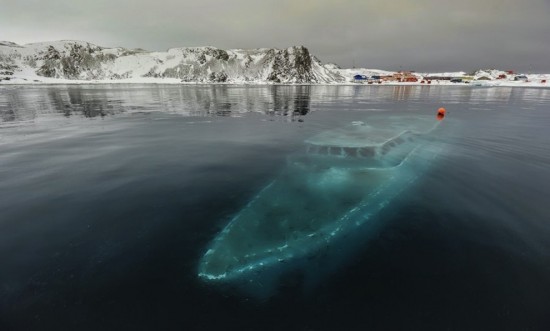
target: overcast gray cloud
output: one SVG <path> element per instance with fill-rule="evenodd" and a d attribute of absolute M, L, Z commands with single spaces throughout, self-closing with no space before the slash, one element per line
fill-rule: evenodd
<path fill-rule="evenodd" d="M 164 50 L 172 47 L 209 45 L 225 48 L 287 47 L 293 45 L 304 45 L 324 62 L 334 62 L 345 67 L 352 66 L 389 69 L 411 69 L 420 71 L 465 70 L 493 67 L 503 69 L 550 72 L 550 0 L 372 0 L 233 0 L 98 0 L 88 1 L 66 0 L 0 0 L 0 39 L 21 43 L 65 39 L 85 40 L 104 46 L 140 47 L 152 50 Z"/>

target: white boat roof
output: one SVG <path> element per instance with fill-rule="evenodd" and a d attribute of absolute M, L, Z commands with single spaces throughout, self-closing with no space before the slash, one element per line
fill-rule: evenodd
<path fill-rule="evenodd" d="M 421 133 L 426 131 L 433 127 L 436 122 L 435 117 L 429 116 L 378 116 L 369 118 L 363 122 L 355 122 L 351 125 L 344 127 L 331 130 L 325 131 L 306 140 L 304 143 L 317 146 L 340 147 L 360 147 L 377 146 L 400 135 L 406 131 Z"/>

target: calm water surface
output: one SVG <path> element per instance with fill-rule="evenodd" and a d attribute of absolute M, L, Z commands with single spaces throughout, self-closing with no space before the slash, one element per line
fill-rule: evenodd
<path fill-rule="evenodd" d="M 126 330 L 130 329 L 185 330 L 235 329 L 254 330 L 475 329 L 550 330 L 550 89 L 517 88 L 407 87 L 349 86 L 332 87 L 304 86 L 245 87 L 205 86 L 97 85 L 71 86 L 0 87 L 0 330 Z M 305 292 L 299 278 L 288 277 L 270 300 L 260 302 L 234 292 L 224 291 L 196 279 L 197 263 L 209 243 L 227 223 L 258 191 L 279 174 L 289 155 L 303 149 L 303 140 L 320 132 L 374 116 L 409 114 L 432 115 L 442 105 L 448 110 L 438 142 L 445 148 L 432 169 L 397 198 L 378 219 L 379 229 L 348 262 L 313 290 Z"/>

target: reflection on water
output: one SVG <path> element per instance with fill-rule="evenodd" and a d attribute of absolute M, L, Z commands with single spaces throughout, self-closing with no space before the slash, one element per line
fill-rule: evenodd
<path fill-rule="evenodd" d="M 103 85 L 94 85 L 72 86 L 0 87 L 0 123 L 32 121 L 43 115 L 60 114 L 66 117 L 79 116 L 90 118 L 128 113 L 160 111 L 189 116 L 239 116 L 244 113 L 253 112 L 287 117 L 290 121 L 297 120 L 311 111 L 311 103 L 317 103 L 321 109 L 324 103 L 331 103 L 336 100 L 345 106 L 357 102 L 367 105 L 381 104 L 389 101 L 409 103 L 422 102 L 431 99 L 438 99 L 447 104 L 464 104 L 514 102 L 514 100 L 537 100 L 543 102 L 550 99 L 550 89 L 529 89 L 505 87 L 488 87 L 474 88 L 470 87 L 400 86 L 232 86 L 222 85 L 200 86 L 178 86 L 118 85 L 114 88 Z"/>
<path fill-rule="evenodd" d="M 238 116 L 243 113 L 254 112 L 284 116 L 288 116 L 289 120 L 296 120 L 310 111 L 310 86 L 239 87 L 219 85 L 205 86 L 133 86 L 105 86 L 42 86 L 38 87 L 2 88 L 0 96 L 0 117 L 2 122 L 27 121 L 48 114 L 60 114 L 67 117 L 76 115 L 91 118 L 126 113 L 159 111 L 179 114 L 187 116 Z"/>
<path fill-rule="evenodd" d="M 447 104 L 474 104 L 480 102 L 497 103 L 511 101 L 509 100 L 522 101 L 529 100 L 537 103 L 550 101 L 550 89 L 542 88 L 525 89 L 521 88 L 503 87 L 449 87 L 427 86 L 316 86 L 312 88 L 316 100 L 322 101 L 337 100 L 340 102 L 346 102 L 355 99 L 367 104 L 386 102 L 424 102 L 429 99 L 438 100 Z"/>

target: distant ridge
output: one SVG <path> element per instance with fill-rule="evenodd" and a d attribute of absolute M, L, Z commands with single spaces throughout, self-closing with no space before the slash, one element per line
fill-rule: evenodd
<path fill-rule="evenodd" d="M 284 49 L 266 48 L 245 50 L 241 49 L 223 50 L 211 46 L 199 47 L 172 48 L 165 52 L 152 52 L 141 49 L 113 48 L 102 47 L 83 41 L 72 41 L 33 43 L 22 46 L 9 42 L 1 42 L 0 47 L 0 64 L 4 76 L 19 76 L 21 72 L 29 79 L 40 81 L 48 81 L 52 79 L 88 81 L 93 80 L 134 80 L 139 81 L 144 78 L 167 79 L 176 79 L 189 83 L 285 83 L 290 84 L 343 82 L 344 78 L 337 72 L 328 67 L 323 66 L 319 60 L 310 54 L 308 49 L 302 46 L 295 46 Z"/>
<path fill-rule="evenodd" d="M 58 83 L 131 83 L 224 84 L 375 84 L 404 85 L 427 84 L 441 85 L 466 84 L 476 81 L 475 86 L 524 86 L 545 87 L 550 76 L 541 74 L 519 75 L 494 69 L 486 70 L 478 70 L 469 74 L 464 72 L 420 73 L 409 72 L 397 73 L 393 71 L 360 68 L 344 69 L 333 63 L 323 64 L 303 46 L 294 46 L 283 49 L 269 48 L 224 50 L 212 46 L 171 48 L 164 52 L 148 51 L 140 48 L 132 49 L 121 47 L 107 48 L 84 41 L 72 40 L 62 40 L 21 45 L 8 41 L 0 41 L 0 84 Z"/>
<path fill-rule="evenodd" d="M 0 46 L 4 46 L 17 47 L 21 47 L 21 46 L 13 42 L 7 41 L 0 41 Z"/>

